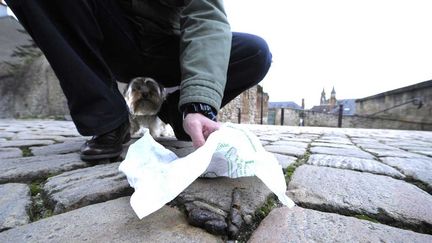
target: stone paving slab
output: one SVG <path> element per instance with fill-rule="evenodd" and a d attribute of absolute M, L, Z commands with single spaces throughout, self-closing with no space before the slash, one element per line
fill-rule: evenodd
<path fill-rule="evenodd" d="M 10 183 L 0 185 L 0 232 L 12 228 L 29 223 L 30 219 L 27 213 L 31 205 L 30 191 L 29 187 L 25 184 Z"/>
<path fill-rule="evenodd" d="M 264 135 L 259 137 L 261 141 L 275 142 L 280 140 L 280 136 L 274 135 Z"/>
<path fill-rule="evenodd" d="M 344 243 L 349 242 L 398 242 L 402 243 L 407 242 L 417 242 L 419 243 L 432 242 L 432 236 L 379 224 L 364 220 L 360 220 L 356 218 L 343 216 L 337 214 L 321 212 L 297 207 L 293 209 L 282 207 L 272 211 L 261 223 L 250 239 L 249 243 L 274 242 L 340 242 Z"/>
<path fill-rule="evenodd" d="M 62 143 L 55 144 L 44 146 L 34 147 L 30 147 L 30 149 L 33 155 L 42 155 L 61 154 L 65 154 L 70 153 L 79 152 L 81 147 L 84 144 L 85 140 L 83 139 L 79 139 L 81 140 L 66 141 Z"/>
<path fill-rule="evenodd" d="M 308 158 L 307 164 L 313 165 L 330 167 L 342 169 L 346 169 L 377 174 L 385 175 L 393 177 L 399 179 L 405 178 L 405 176 L 395 169 L 387 165 L 375 160 L 359 158 L 344 156 L 326 155 L 320 154 L 313 154 Z"/>
<path fill-rule="evenodd" d="M 272 193 L 263 182 L 256 177 L 245 177 L 233 179 L 220 177 L 222 178 L 202 179 L 198 179 L 182 192 L 179 196 L 182 201 L 195 201 L 197 200 L 206 202 L 212 205 L 216 206 L 225 211 L 229 211 L 231 209 L 232 197 L 232 192 L 236 187 L 241 192 L 242 210 L 245 214 L 253 214 L 257 208 L 261 206 Z M 211 191 L 207 189 L 211 187 Z"/>
<path fill-rule="evenodd" d="M 0 147 L 6 148 L 9 147 L 23 147 L 36 146 L 40 146 L 54 144 L 54 141 L 52 140 L 8 140 L 6 141 L 0 141 Z"/>
<path fill-rule="evenodd" d="M 303 165 L 296 169 L 288 186 L 288 194 L 294 201 L 302 206 L 306 206 L 310 208 L 327 211 L 336 212 L 343 214 L 364 214 L 392 224 L 408 227 L 419 230 L 428 230 L 432 232 L 432 196 L 426 192 L 411 184 L 398 180 L 389 177 L 353 171 L 307 165 Z"/>
<path fill-rule="evenodd" d="M 38 179 L 46 178 L 51 175 L 71 170 L 90 166 L 85 162 L 81 161 L 79 154 L 72 154 L 43 156 L 37 156 L 18 158 L 1 159 L 0 164 L 0 183 L 13 182 L 29 182 Z"/>
<path fill-rule="evenodd" d="M 364 149 L 367 151 L 379 157 L 392 157 L 411 158 L 425 158 L 426 156 L 418 154 L 405 151 L 398 149 L 391 150 L 383 149 Z"/>
<path fill-rule="evenodd" d="M 37 133 L 31 132 L 32 133 L 26 132 L 21 132 L 16 134 L 11 138 L 14 140 L 53 140 L 57 142 L 61 142 L 65 141 L 66 138 L 63 136 L 54 135 L 46 134 L 46 132 L 41 133 Z"/>
<path fill-rule="evenodd" d="M 397 150 L 398 148 L 387 145 L 380 143 L 376 142 L 378 143 L 357 143 L 355 144 L 365 150 L 371 149 L 388 150 Z"/>
<path fill-rule="evenodd" d="M 0 129 L 0 138 L 10 139 L 15 136 L 15 133 L 11 132 L 1 131 Z"/>
<path fill-rule="evenodd" d="M 280 141 L 273 142 L 269 145 L 280 146 L 288 146 L 293 147 L 306 149 L 308 147 L 308 143 L 301 142 L 297 142 L 284 140 L 280 140 Z"/>
<path fill-rule="evenodd" d="M 185 216 L 179 210 L 172 208 L 166 206 L 140 221 L 132 210 L 129 203 L 129 197 L 125 197 L 114 200 L 81 208 L 70 212 L 54 216 L 23 226 L 0 233 L 0 242 L 174 242 L 223 242 L 219 237 L 207 233 L 201 229 L 188 225 Z"/>
<path fill-rule="evenodd" d="M 329 138 L 322 138 L 315 140 L 315 142 L 324 143 L 332 143 L 339 144 L 352 145 L 352 143 L 348 138 L 344 138 L 336 137 L 337 138 L 331 137 L 327 137 Z"/>
<path fill-rule="evenodd" d="M 386 157 L 381 159 L 382 162 L 389 165 L 394 167 L 401 171 L 401 172 L 407 176 L 424 183 L 428 186 L 429 191 L 432 192 L 432 158 L 408 158 L 390 157 Z"/>
<path fill-rule="evenodd" d="M 310 144 L 312 145 L 310 146 L 315 147 L 326 147 L 335 148 L 352 149 L 359 149 L 354 145 L 345 144 L 335 143 L 330 143 L 318 142 L 314 142 Z"/>
<path fill-rule="evenodd" d="M 401 148 L 411 148 L 415 146 L 416 147 L 421 147 L 428 148 L 432 147 L 432 141 L 431 143 L 429 139 L 429 142 L 418 140 L 420 139 L 410 139 L 408 142 L 406 138 L 403 139 L 393 140 L 388 141 L 384 141 L 385 144 L 396 147 Z"/>
<path fill-rule="evenodd" d="M 17 148 L 0 148 L 0 160 L 2 159 L 11 158 L 22 157 L 22 153 L 21 149 Z"/>
<path fill-rule="evenodd" d="M 252 219 L 256 210 L 263 206 L 267 199 L 272 193 L 263 182 L 256 177 L 245 177 L 233 179 L 221 177 L 212 179 L 198 179 L 187 188 L 177 197 L 175 201 L 186 206 L 188 214 L 189 221 L 194 223 L 195 226 L 204 228 L 210 232 L 214 232 L 220 234 L 227 232 L 231 235 L 237 235 L 240 228 L 244 227 L 252 223 Z"/>
<path fill-rule="evenodd" d="M 411 152 L 423 155 L 430 157 L 432 157 L 432 150 L 408 150 Z"/>
<path fill-rule="evenodd" d="M 302 148 L 292 146 L 278 145 L 268 145 L 264 146 L 265 150 L 269 152 L 287 155 L 292 156 L 299 157 L 303 156 L 306 152 L 306 148 L 302 147 Z"/>
<path fill-rule="evenodd" d="M 314 140 L 312 138 L 308 138 L 294 137 L 285 137 L 283 136 L 279 138 L 281 139 L 279 140 L 284 141 L 295 142 L 306 143 L 308 144 Z"/>
<path fill-rule="evenodd" d="M 359 149 L 351 149 L 341 148 L 321 147 L 311 147 L 311 153 L 318 154 L 338 155 L 350 156 L 351 157 L 369 159 L 374 159 L 376 158 L 372 155 Z"/>
<path fill-rule="evenodd" d="M 63 173 L 48 179 L 43 188 L 44 193 L 48 199 L 49 204 L 51 205 L 55 214 L 61 213 L 85 206 L 129 195 L 131 195 L 133 191 L 130 187 L 125 176 L 118 170 L 119 163 L 113 163 L 111 164 L 105 164 L 87 168 L 79 169 Z"/>
<path fill-rule="evenodd" d="M 290 156 L 274 153 L 275 156 L 284 171 L 290 166 L 296 162 L 297 160 L 297 158 L 292 156 Z"/>
<path fill-rule="evenodd" d="M 94 166 L 80 161 L 78 151 L 82 143 L 88 138 L 80 136 L 71 121 L 27 120 L 0 120 L 0 143 L 15 143 L 13 147 L 0 148 L 1 151 L 12 151 L 18 158 L 0 158 L 0 183 L 23 182 L 36 182 L 45 189 L 31 200 L 35 220 L 48 216 L 48 218 L 0 232 L 0 243 L 9 238 L 18 242 L 73 241 L 97 241 L 100 234 L 102 241 L 120 241 L 145 242 L 149 234 L 151 242 L 195 241 L 200 242 L 234 240 L 254 224 L 256 209 L 265 210 L 262 206 L 274 202 L 268 198 L 274 196 L 258 178 L 246 178 L 235 180 L 226 178 L 210 179 L 198 179 L 169 204 L 183 210 L 166 207 L 140 221 L 131 210 L 128 199 L 114 199 L 131 193 L 122 193 L 128 186 L 125 178 L 120 176 L 117 170 L 118 163 Z M 285 169 L 308 154 L 308 149 L 324 149 L 326 153 L 311 153 L 307 163 L 316 164 L 320 173 L 301 172 L 306 165 L 297 168 L 288 186 L 301 182 L 299 188 L 308 188 L 296 195 L 300 205 L 323 211 L 340 214 L 334 219 L 329 219 L 330 223 L 324 223 L 323 228 L 335 221 L 343 221 L 344 215 L 363 214 L 382 222 L 376 226 L 367 226 L 373 228 L 372 236 L 386 224 L 420 231 L 430 227 L 430 194 L 407 182 L 416 175 L 415 184 L 422 188 L 427 184 L 423 178 L 428 175 L 429 168 L 418 167 L 415 173 L 403 163 L 405 170 L 395 165 L 384 164 L 377 157 L 362 150 L 375 149 L 383 151 L 393 158 L 402 158 L 393 151 L 419 155 L 413 161 L 426 158 L 431 159 L 427 153 L 432 150 L 432 132 L 337 128 L 244 125 L 260 138 L 261 142 L 274 153 Z M 191 142 L 178 142 L 173 138 L 158 138 L 157 141 L 180 156 L 184 156 L 193 151 Z M 153 217 L 156 224 L 151 234 L 146 231 L 150 226 L 141 226 L 142 222 Z M 20 146 L 29 147 L 35 156 L 23 158 Z M 340 228 L 346 230 L 358 227 L 356 221 L 367 222 L 353 218 L 349 218 L 355 220 Z M 59 206 L 54 216 L 49 215 L 50 204 Z M 48 145 L 26 145 L 41 140 L 50 141 Z M 333 242 L 339 235 L 331 235 L 332 230 L 327 241 Z M 120 231 L 123 221 L 132 227 Z M 384 234 L 383 241 L 394 241 L 392 237 Z M 160 220 L 174 227 L 160 225 Z M 201 234 L 197 239 L 195 233 L 184 233 L 189 231 Z M 130 143 L 125 145 L 123 158 Z M 296 178 L 297 173 L 303 174 L 302 178 Z M 299 229 L 297 235 L 307 231 Z M 119 215 L 110 216 L 111 211 L 115 213 Z M 396 235 L 400 233 L 384 230 Z M 356 171 L 369 171 L 364 174 Z M 68 159 L 70 163 L 60 162 Z M 111 163 L 107 160 L 100 163 Z M 364 158 L 358 154 L 369 156 Z M 0 153 L 0 157 L 7 153 Z M 104 203 L 97 202 L 111 200 Z M 268 230 L 270 235 L 273 229 Z"/>

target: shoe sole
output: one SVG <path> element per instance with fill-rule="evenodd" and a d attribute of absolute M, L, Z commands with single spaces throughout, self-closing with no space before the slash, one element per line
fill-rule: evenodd
<path fill-rule="evenodd" d="M 89 155 L 80 155 L 81 160 L 86 161 L 91 161 L 105 159 L 111 159 L 119 157 L 121 155 L 122 151 L 119 151 L 121 152 L 107 154 Z"/>

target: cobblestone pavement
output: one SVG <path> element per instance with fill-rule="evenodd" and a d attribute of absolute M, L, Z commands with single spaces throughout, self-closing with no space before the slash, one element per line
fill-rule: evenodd
<path fill-rule="evenodd" d="M 0 120 L 0 242 L 220 242 L 236 240 L 258 242 L 432 242 L 432 132 L 383 130 L 245 125 L 257 135 L 266 149 L 275 154 L 284 169 L 288 185 L 287 194 L 299 205 L 292 209 L 283 208 L 264 184 L 254 177 L 237 179 L 198 179 L 169 204 L 140 221 L 129 206 L 129 197 L 133 191 L 129 186 L 126 179 L 117 169 L 121 159 L 91 164 L 80 161 L 78 150 L 86 138 L 79 135 L 71 122 L 46 120 Z M 193 151 L 190 142 L 179 142 L 172 138 L 162 138 L 158 141 L 182 157 Z"/>

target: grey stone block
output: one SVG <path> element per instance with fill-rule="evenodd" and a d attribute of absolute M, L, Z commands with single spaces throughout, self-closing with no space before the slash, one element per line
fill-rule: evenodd
<path fill-rule="evenodd" d="M 48 179 L 43 188 L 45 194 L 49 202 L 53 208 L 53 212 L 56 214 L 93 204 L 113 199 L 131 194 L 133 190 L 130 188 L 126 178 L 118 169 L 119 163 L 114 163 L 112 164 L 107 164 L 81 169 L 66 172 Z"/>
<path fill-rule="evenodd" d="M 44 131 L 40 131 L 39 133 L 35 132 L 30 132 L 32 133 L 26 132 L 21 132 L 16 134 L 13 138 L 15 140 L 53 140 L 59 142 L 61 142 L 65 140 L 66 138 L 62 136 L 46 134 L 46 132 Z"/>
<path fill-rule="evenodd" d="M 82 139 L 74 141 L 68 141 L 61 143 L 45 146 L 36 147 L 32 147 L 30 148 L 33 154 L 36 155 L 43 155 L 60 154 L 64 154 L 68 153 L 79 152 L 81 147 L 85 141 Z"/>
<path fill-rule="evenodd" d="M 218 237 L 210 234 L 199 228 L 189 226 L 184 215 L 175 208 L 171 208 L 166 206 L 141 220 L 139 220 L 132 210 L 129 203 L 129 197 L 125 197 L 103 203 L 92 205 L 69 212 L 51 217 L 23 226 L 0 233 L 0 242 L 108 242 L 183 242 L 187 243 L 192 242 L 224 242 Z"/>
<path fill-rule="evenodd" d="M 18 148 L 0 148 L 0 159 L 1 159 L 11 158 L 22 157 L 22 151 Z"/>
<path fill-rule="evenodd" d="M 359 149 L 356 146 L 352 145 L 336 143 L 328 143 L 318 142 L 314 142 L 310 145 L 313 147 L 325 147 L 336 148 L 353 149 Z"/>
<path fill-rule="evenodd" d="M 298 207 L 291 209 L 284 207 L 273 210 L 261 223 L 258 228 L 253 234 L 249 241 L 250 243 L 273 242 L 369 242 L 397 242 L 401 243 L 408 242 L 416 242 L 421 243 L 428 242 L 432 242 L 432 235 L 421 234 L 410 231 L 379 224 L 364 220 L 360 220 L 352 217 L 348 217 L 330 213 L 325 213 Z"/>
<path fill-rule="evenodd" d="M 350 149 L 340 148 L 320 147 L 311 147 L 311 152 L 317 154 L 339 155 L 349 156 L 352 157 L 369 159 L 373 159 L 376 158 L 372 155 L 359 149 Z"/>
<path fill-rule="evenodd" d="M 264 204 L 266 200 L 272 193 L 263 182 L 256 177 L 244 177 L 236 179 L 226 178 L 202 179 L 198 179 L 182 192 L 177 199 L 183 202 L 201 201 L 214 206 L 226 212 L 229 212 L 231 208 L 233 190 L 238 187 L 240 194 L 242 212 L 246 215 L 251 215 L 260 207 Z"/>
<path fill-rule="evenodd" d="M 288 146 L 293 147 L 306 149 L 308 145 L 307 143 L 301 142 L 296 142 L 283 140 L 279 140 L 281 141 L 277 141 L 270 144 L 273 145 L 284 146 Z"/>
<path fill-rule="evenodd" d="M 52 140 L 10 140 L 6 141 L 0 141 L 0 147 L 5 147 L 3 148 L 10 147 L 21 147 L 36 146 L 40 146 L 54 144 L 54 141 Z"/>
<path fill-rule="evenodd" d="M 303 156 L 306 152 L 306 148 L 302 148 L 290 146 L 274 145 L 268 145 L 263 147 L 269 152 L 277 153 L 286 155 L 299 157 Z"/>
<path fill-rule="evenodd" d="M 4 159 L 1 161 L 0 172 L 0 183 L 13 182 L 29 182 L 36 179 L 41 179 L 50 175 L 79 168 L 87 167 L 88 164 L 80 160 L 79 154 L 67 154 L 63 155 L 37 156 L 19 158 L 14 158 Z"/>
<path fill-rule="evenodd" d="M 275 156 L 281 166 L 282 166 L 283 170 L 285 170 L 291 165 L 295 163 L 297 159 L 296 157 L 290 156 L 274 153 Z"/>
<path fill-rule="evenodd" d="M 175 200 L 175 202 L 184 205 L 188 214 L 188 221 L 193 225 L 203 228 L 212 233 L 228 235 L 235 239 L 238 235 L 240 229 L 251 223 L 251 219 L 254 215 L 257 209 L 263 206 L 267 199 L 273 193 L 256 177 L 243 177 L 235 179 L 226 178 L 204 179 L 198 179 L 181 193 Z"/>
<path fill-rule="evenodd" d="M 426 156 L 418 154 L 405 151 L 397 149 L 393 150 L 381 149 L 370 148 L 372 149 L 366 149 L 366 151 L 367 151 L 374 154 L 379 157 L 391 157 L 410 158 L 426 158 Z"/>
<path fill-rule="evenodd" d="M 409 227 L 415 230 L 426 231 L 432 229 L 432 196 L 426 192 L 411 184 L 389 177 L 353 171 L 307 165 L 304 165 L 297 168 L 288 186 L 288 194 L 297 204 L 318 209 L 345 214 L 364 214 L 395 225 L 401 225 L 405 227 Z"/>
<path fill-rule="evenodd" d="M 8 183 L 10 184 L 6 184 L 0 185 L 0 232 L 6 230 L 22 225 L 29 223 L 30 219 L 27 213 L 31 205 L 31 200 L 29 187 L 25 184 Z"/>
<path fill-rule="evenodd" d="M 380 162 L 375 160 L 359 158 L 343 156 L 328 155 L 318 154 L 313 154 L 308 158 L 307 164 L 313 165 L 330 167 L 342 169 L 346 169 L 364 172 L 369 172 L 369 173 L 386 175 L 391 176 L 395 178 L 402 179 L 406 177 L 395 169 Z"/>
<path fill-rule="evenodd" d="M 381 159 L 383 163 L 394 167 L 401 171 L 401 172 L 407 176 L 424 183 L 428 186 L 429 191 L 432 192 L 432 158 L 404 158 L 390 157 L 386 157 Z"/>

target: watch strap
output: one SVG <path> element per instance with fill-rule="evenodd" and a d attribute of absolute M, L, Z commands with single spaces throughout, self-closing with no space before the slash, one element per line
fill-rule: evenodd
<path fill-rule="evenodd" d="M 217 113 L 215 109 L 211 106 L 207 104 L 203 103 L 187 103 L 182 107 L 183 115 L 183 119 L 185 118 L 187 114 L 192 113 L 199 113 L 203 115 L 213 121 L 217 121 Z"/>

